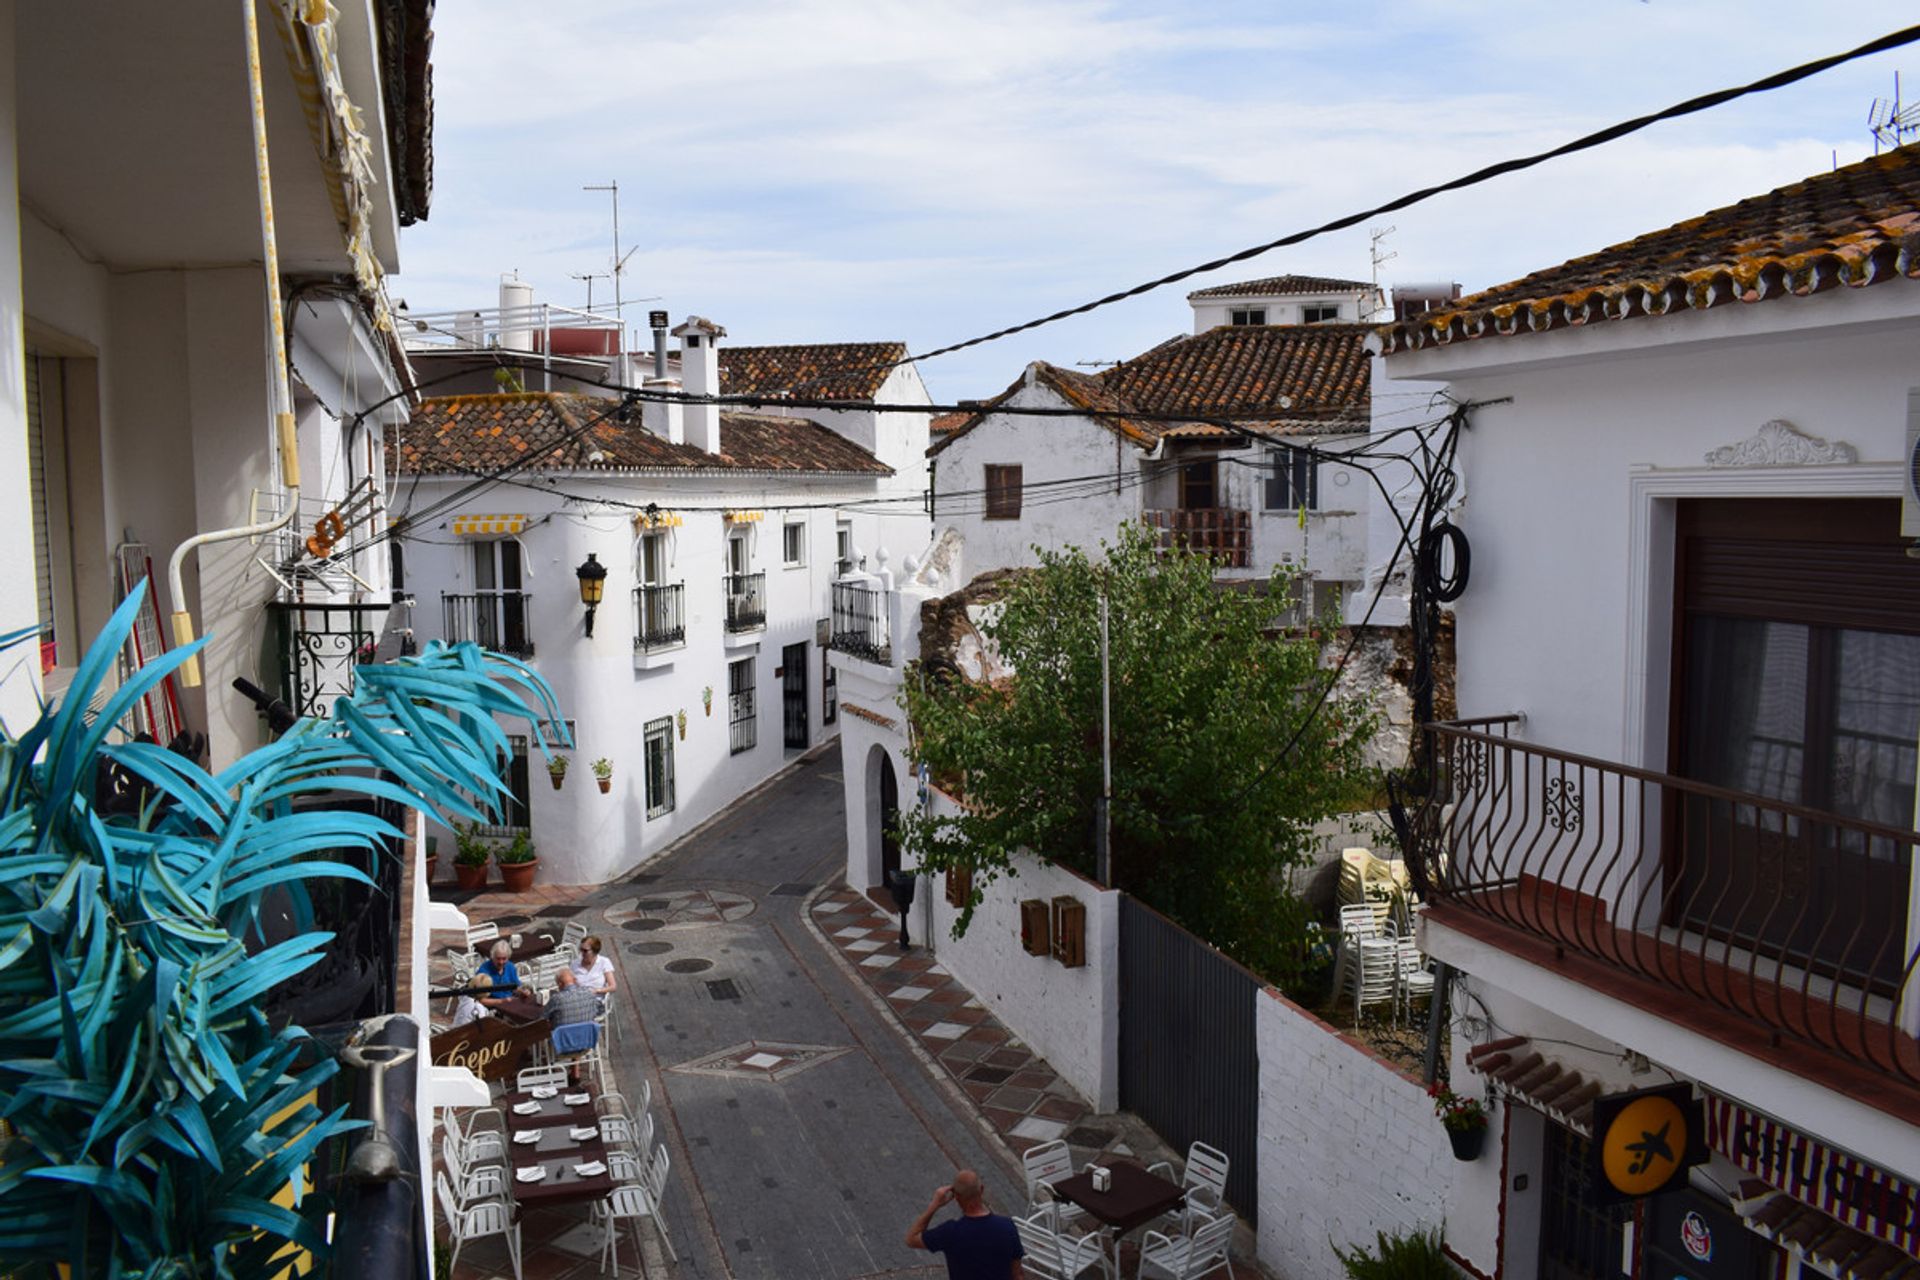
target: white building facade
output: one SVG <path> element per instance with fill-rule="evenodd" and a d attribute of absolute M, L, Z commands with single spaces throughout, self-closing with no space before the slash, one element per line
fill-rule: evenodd
<path fill-rule="evenodd" d="M 1190 293 L 1186 296 L 1193 313 L 1193 331 L 1197 336 L 1219 326 L 1303 325 L 1330 323 L 1358 323 L 1376 319 L 1384 303 L 1380 287 L 1369 282 L 1301 275 L 1285 275 L 1208 287 Z"/>
<path fill-rule="evenodd" d="M 1912 853 L 1920 715 L 1920 562 L 1910 558 L 1914 358 L 1920 346 L 1920 267 L 1898 231 L 1920 212 L 1920 159 L 1909 150 L 1877 157 L 1382 329 L 1389 376 L 1440 381 L 1475 408 L 1461 450 L 1473 489 L 1455 520 L 1472 540 L 1472 580 L 1456 608 L 1459 708 L 1470 720 L 1434 732 L 1436 791 L 1416 820 L 1417 856 L 1434 883 L 1421 924 L 1426 951 L 1455 970 L 1451 1079 L 1458 1092 L 1498 1096 L 1487 1154 L 1456 1169 L 1445 1221 L 1450 1247 L 1475 1276 L 1670 1274 L 1733 1276 L 1869 1275 L 1920 1257 L 1920 891 Z M 1679 1191 L 1622 1208 L 1598 1205 L 1585 1182 L 1593 1096 L 1678 1082 L 1703 1103 L 1710 1158 Z M 1717 1250 L 1714 1270 L 1683 1250 L 1682 1232 Z"/>

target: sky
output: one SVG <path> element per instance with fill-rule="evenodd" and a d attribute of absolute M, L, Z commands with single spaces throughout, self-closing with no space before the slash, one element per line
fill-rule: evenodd
<path fill-rule="evenodd" d="M 613 229 L 609 193 L 581 189 L 618 180 L 628 319 L 640 326 L 650 307 L 713 318 L 736 344 L 898 340 L 924 351 L 1088 300 L 1704 93 L 1850 48 L 1915 21 L 1912 5 L 1861 0 L 1844 7 L 1759 0 L 1584 0 L 1109 3 L 1098 0 L 564 0 L 451 0 L 434 14 L 435 182 L 430 219 L 403 231 L 395 292 L 416 312 L 496 306 L 500 274 L 517 270 L 541 301 L 584 306 L 588 285 L 572 276 L 611 270 Z M 1903 69 L 1920 101 L 1920 44 L 1383 217 L 1381 282 L 1448 280 L 1483 289 L 1872 153 L 1867 114 Z M 1288 271 L 1365 279 L 1373 272 L 1366 226 L 1339 232 L 1067 321 L 921 364 L 936 401 L 995 395 L 1036 358 L 1062 365 L 1127 358 L 1191 327 L 1188 290 Z M 609 280 L 591 282 L 596 306 L 612 300 Z"/>

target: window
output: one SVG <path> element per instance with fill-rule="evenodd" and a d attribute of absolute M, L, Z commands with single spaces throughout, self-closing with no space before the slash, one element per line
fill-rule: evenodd
<path fill-rule="evenodd" d="M 998 465 L 990 464 L 985 467 L 985 518 L 991 520 L 1007 520 L 1018 519 L 1020 515 L 1023 483 L 1021 465 Z"/>
<path fill-rule="evenodd" d="M 1182 510 L 1207 510 L 1217 507 L 1217 467 L 1214 459 L 1208 458 L 1181 465 L 1179 473 L 1179 503 Z"/>
<path fill-rule="evenodd" d="M 450 641 L 475 641 L 483 647 L 519 656 L 533 655 L 527 594 L 522 591 L 522 552 L 518 541 L 508 538 L 476 542 L 472 547 L 473 596 L 469 602 L 458 596 L 448 597 L 449 610 L 447 636 Z"/>
<path fill-rule="evenodd" d="M 731 753 L 736 754 L 749 750 L 757 745 L 757 714 L 754 679 L 754 659 L 750 657 L 730 662 L 729 667 L 729 694 Z"/>
<path fill-rule="evenodd" d="M 668 560 L 665 533 L 649 532 L 640 537 L 638 575 L 640 586 L 664 586 Z"/>
<path fill-rule="evenodd" d="M 1265 507 L 1269 510 L 1317 510 L 1317 466 L 1312 455 L 1302 450 L 1287 448 L 1270 449 L 1268 457 L 1270 473 L 1265 482 Z"/>
<path fill-rule="evenodd" d="M 1230 310 L 1230 324 L 1234 326 L 1257 326 L 1266 324 L 1266 310 L 1262 308 L 1236 308 Z"/>
<path fill-rule="evenodd" d="M 728 535 L 726 553 L 728 573 L 732 575 L 744 574 L 750 572 L 750 556 L 747 535 L 743 532 Z"/>
<path fill-rule="evenodd" d="M 789 522 L 783 526 L 783 563 L 790 568 L 804 565 L 806 561 L 806 525 L 802 522 Z"/>
<path fill-rule="evenodd" d="M 1633 1205 L 1597 1206 L 1595 1198 L 1591 1141 L 1556 1123 L 1548 1122 L 1543 1175 L 1539 1264 L 1536 1274 L 1547 1280 L 1607 1280 L 1629 1274 L 1632 1268 L 1623 1266 L 1623 1226 L 1633 1218 Z"/>
<path fill-rule="evenodd" d="M 390 578 L 391 598 L 397 604 L 406 598 L 405 583 L 405 566 L 404 545 L 397 538 L 389 541 Z"/>
<path fill-rule="evenodd" d="M 841 523 L 836 526 L 836 576 L 844 576 L 855 569 L 852 527 L 847 523 Z"/>
<path fill-rule="evenodd" d="M 528 758 L 528 738 L 521 735 L 508 735 L 508 753 L 500 758 L 498 768 L 510 794 L 507 798 L 492 797 L 501 809 L 498 823 L 480 825 L 478 833 L 488 836 L 509 836 L 518 832 L 530 830 L 530 780 Z"/>
<path fill-rule="evenodd" d="M 829 650 L 822 649 L 823 673 L 823 709 L 822 720 L 823 724 L 833 724 L 837 716 L 837 673 L 832 663 Z"/>
<path fill-rule="evenodd" d="M 1302 323 L 1308 325 L 1321 323 L 1336 322 L 1341 318 L 1339 305 L 1332 303 L 1305 304 L 1302 308 Z"/>
<path fill-rule="evenodd" d="M 649 819 L 671 812 L 675 806 L 675 782 L 673 748 L 674 723 L 672 717 L 663 717 L 646 723 L 644 734 L 646 812 Z"/>

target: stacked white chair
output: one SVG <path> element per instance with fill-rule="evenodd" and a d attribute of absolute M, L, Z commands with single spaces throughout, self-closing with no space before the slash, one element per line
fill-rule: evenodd
<path fill-rule="evenodd" d="M 1061 1232 L 1056 1206 L 1050 1205 L 1025 1218 L 1015 1218 L 1015 1224 L 1026 1256 L 1022 1260 L 1023 1273 L 1041 1280 L 1073 1280 L 1088 1268 L 1097 1266 L 1103 1276 L 1113 1276 L 1117 1273 L 1106 1252 L 1101 1232 L 1095 1231 L 1079 1236 Z"/>
<path fill-rule="evenodd" d="M 1409 936 L 1396 939 L 1395 1002 L 1396 1020 L 1410 1018 L 1413 1000 L 1421 998 L 1432 999 L 1435 986 L 1435 975 L 1427 959 L 1420 951 L 1414 938 Z"/>
<path fill-rule="evenodd" d="M 505 1236 L 515 1280 L 521 1280 L 521 1247 L 519 1227 L 513 1216 L 512 1207 L 504 1198 L 485 1199 L 468 1203 L 459 1201 L 446 1175 L 436 1174 L 436 1191 L 453 1241 L 450 1269 L 457 1261 L 461 1248 L 469 1241 L 495 1235 Z"/>
<path fill-rule="evenodd" d="M 1353 1000 L 1356 1021 L 1368 1005 L 1378 1004 L 1392 1005 L 1395 995 L 1399 965 L 1399 944 L 1394 940 L 1382 937 L 1356 939 L 1352 944 L 1353 954 L 1347 969 L 1344 994 Z"/>
<path fill-rule="evenodd" d="M 1177 1280 L 1197 1280 L 1224 1265 L 1230 1280 L 1233 1275 L 1229 1253 L 1235 1220 L 1229 1212 L 1214 1216 L 1196 1212 L 1189 1219 L 1190 1233 L 1170 1236 L 1150 1229 L 1142 1239 L 1138 1274 L 1143 1278 L 1154 1272 Z"/>

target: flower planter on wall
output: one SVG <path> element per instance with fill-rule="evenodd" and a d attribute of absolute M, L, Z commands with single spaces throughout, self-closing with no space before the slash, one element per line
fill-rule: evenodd
<path fill-rule="evenodd" d="M 1485 1126 L 1468 1130 L 1456 1129 L 1448 1129 L 1447 1133 L 1455 1158 L 1460 1161 L 1471 1162 L 1477 1160 L 1482 1152 L 1487 1132 Z"/>

